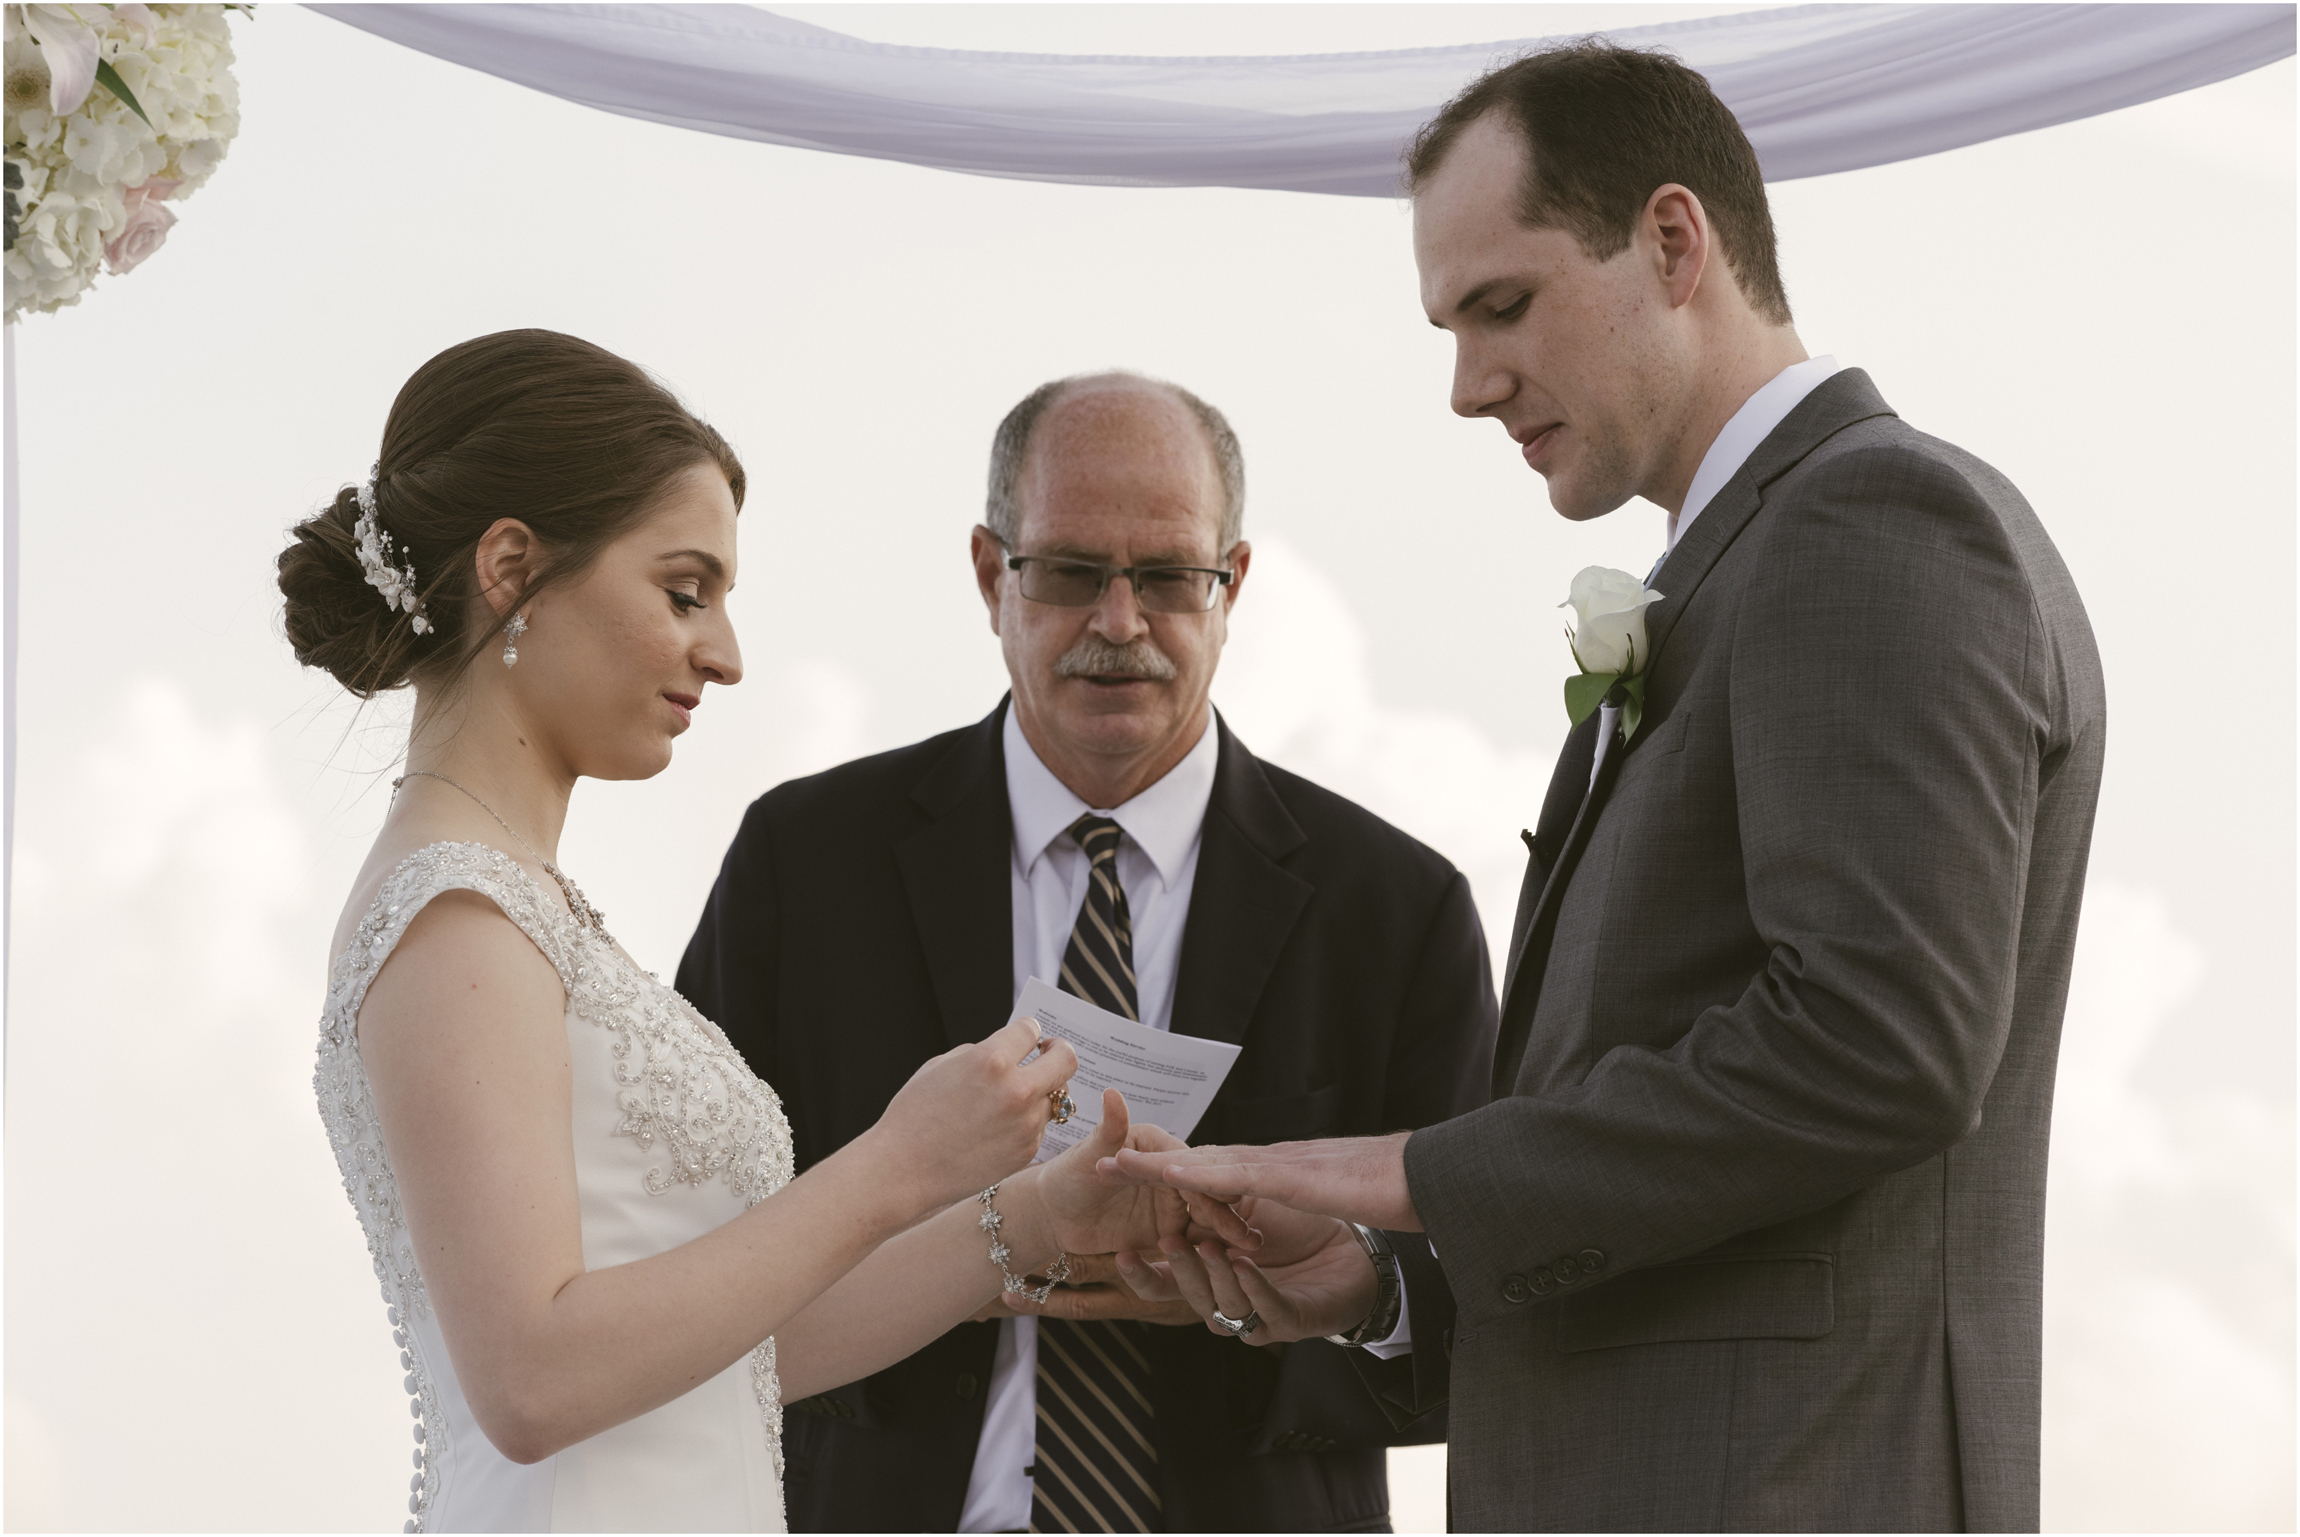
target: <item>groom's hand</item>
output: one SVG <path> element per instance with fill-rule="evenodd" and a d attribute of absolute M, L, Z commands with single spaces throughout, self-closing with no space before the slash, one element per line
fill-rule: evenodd
<path fill-rule="evenodd" d="M 1131 1180 L 1204 1194 L 1231 1204 L 1248 1197 L 1264 1198 L 1299 1211 L 1396 1231 L 1422 1230 L 1405 1176 L 1403 1150 L 1410 1133 L 1402 1132 L 1383 1137 L 1312 1140 L 1261 1147 L 1242 1146 L 1175 1149 L 1122 1148 L 1096 1165 L 1105 1178 Z"/>
<path fill-rule="evenodd" d="M 1264 1201 L 1253 1213 L 1267 1236 L 1262 1265 L 1211 1240 L 1192 1245 L 1168 1244 L 1161 1261 L 1130 1253 L 1116 1255 L 1119 1273 L 1130 1289 L 1146 1300 L 1181 1302 L 1214 1333 L 1234 1334 L 1212 1318 L 1217 1310 L 1232 1319 L 1255 1319 L 1257 1325 L 1249 1334 L 1233 1336 L 1253 1345 L 1270 1345 L 1345 1332 L 1361 1324 L 1375 1305 L 1378 1287 L 1374 1268 L 1350 1227 L 1338 1220 L 1280 1212 Z M 1290 1256 L 1285 1263 L 1271 1262 L 1278 1253 Z"/>

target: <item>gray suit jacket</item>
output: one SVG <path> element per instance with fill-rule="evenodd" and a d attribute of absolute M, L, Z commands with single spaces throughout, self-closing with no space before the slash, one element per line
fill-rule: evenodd
<path fill-rule="evenodd" d="M 1459 1529 L 2034 1529 L 2038 1520 L 2042 1220 L 2053 1073 L 2102 762 L 2105 698 L 2095 643 L 2068 573 L 2025 499 L 1989 465 L 1900 423 L 1861 371 L 1845 371 L 1805 399 L 1693 523 L 1656 578 L 1645 722 L 1587 789 L 1597 717 L 1568 738 L 1516 919 L 1491 1106 L 1413 1135 L 1407 1176 L 1459 1309 L 1451 1353 L 1452 1518 Z"/>

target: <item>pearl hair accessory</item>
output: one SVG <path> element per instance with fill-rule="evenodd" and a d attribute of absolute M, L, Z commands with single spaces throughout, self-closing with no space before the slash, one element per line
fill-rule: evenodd
<path fill-rule="evenodd" d="M 374 465 L 356 493 L 361 515 L 354 525 L 358 560 L 368 583 L 381 593 L 388 609 L 406 611 L 411 617 L 411 628 L 418 635 L 430 632 L 426 606 L 416 591 L 416 577 L 411 561 L 395 568 L 392 536 L 380 527 L 376 504 L 376 481 L 379 465 Z"/>

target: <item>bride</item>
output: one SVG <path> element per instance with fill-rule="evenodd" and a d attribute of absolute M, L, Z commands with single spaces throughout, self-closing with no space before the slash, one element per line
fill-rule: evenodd
<path fill-rule="evenodd" d="M 1067 1116 L 1071 1049 L 1023 1019 L 922 1066 L 871 1130 L 797 1179 L 780 1102 L 709 1021 L 630 959 L 554 856 L 576 778 L 648 778 L 666 768 L 709 684 L 734 685 L 743 669 L 728 618 L 745 473 L 726 442 L 637 366 L 573 337 L 530 329 L 476 338 L 423 364 L 393 404 L 375 471 L 297 528 L 278 568 L 294 654 L 364 698 L 411 682 L 416 700 L 403 780 L 338 926 L 314 1084 L 348 1194 L 364 1228 L 404 1372 L 413 1429 L 408 1530 L 782 1529 L 780 1405 L 864 1377 L 927 1343 L 1035 1273 L 1063 1274 L 1062 1254 L 1152 1247 L 1169 1196 L 1098 1181 L 1093 1166 L 1128 1139 L 1124 1102 L 1112 1093 L 1100 1134 L 1041 1167 L 1029 1164 L 1050 1116 Z M 1145 1126 L 1135 1145 L 1173 1145 Z"/>

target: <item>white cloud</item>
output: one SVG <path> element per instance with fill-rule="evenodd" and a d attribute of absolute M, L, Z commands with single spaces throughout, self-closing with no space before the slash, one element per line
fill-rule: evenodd
<path fill-rule="evenodd" d="M 2162 895 L 2096 876 L 2087 889 L 2060 1057 L 2048 1193 L 2045 1321 L 2044 1514 L 2048 1530 L 2290 1530 L 2294 1512 L 2294 1407 L 2289 1334 L 2292 1261 L 2291 1126 L 2264 1097 L 2233 1087 L 2205 1096 L 2173 1094 L 2152 1066 L 2206 974 L 2206 949 L 2178 928 Z"/>
<path fill-rule="evenodd" d="M 324 947 L 339 898 L 307 889 L 308 840 L 296 807 L 283 796 L 257 724 L 203 720 L 180 687 L 151 680 L 128 687 L 62 775 L 30 784 L 19 848 L 41 870 L 39 900 L 16 904 L 7 1094 L 9 1526 L 24 1500 L 84 1529 L 380 1528 L 393 1518 L 392 1464 L 406 1435 L 385 1324 L 354 1215 L 343 1197 L 310 1092 Z"/>
<path fill-rule="evenodd" d="M 2047 1262 L 2044 1528 L 2061 1531 L 2290 1531 L 2294 1478 L 2292 1384 L 2289 1372 L 2256 1341 L 2241 1336 L 2189 1285 L 2155 1267 L 2145 1232 L 2127 1226 L 2120 1242 L 2092 1242 Z"/>
<path fill-rule="evenodd" d="M 2110 1199 L 2130 1180 L 2161 1184 L 2177 1179 L 2180 1169 L 2164 1109 L 2144 1092 L 2141 1063 L 2171 1015 L 2194 994 L 2205 973 L 2203 948 L 2174 927 L 2169 903 L 2159 894 L 2096 878 L 2086 891 L 2056 1084 L 2052 1167 L 2056 1194 L 2063 1199 Z"/>
<path fill-rule="evenodd" d="M 5 1529 L 13 1533 L 67 1530 L 55 1441 L 38 1415 L 11 1396 L 5 1402 Z"/>
<path fill-rule="evenodd" d="M 1469 877 L 1496 957 L 1506 938 L 1527 856 L 1518 832 L 1535 822 L 1554 761 L 1554 751 L 1500 748 L 1471 722 L 1445 712 L 1397 708 L 1375 699 L 1364 629 L 1336 584 L 1281 538 L 1257 538 L 1251 577 L 1235 614 L 1214 695 L 1226 718 L 1254 753 L 1356 801 L 1444 854 Z M 1559 742 L 1566 734 L 1562 700 L 1545 683 L 1535 683 L 1525 708 L 1554 713 Z M 1537 650 L 1523 669 L 1531 678 L 1563 680 L 1564 666 L 1548 668 Z M 1550 649 L 1563 657 L 1562 630 Z"/>

